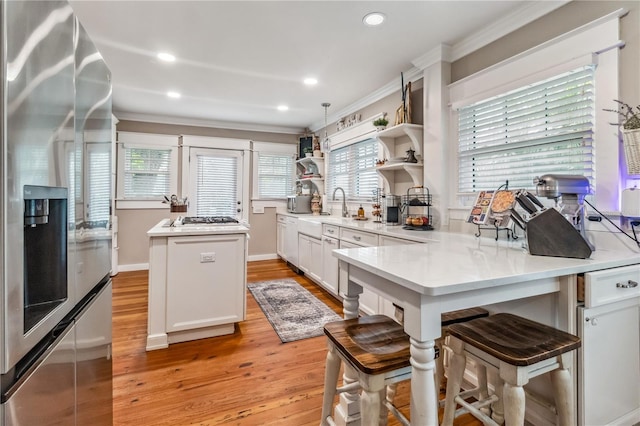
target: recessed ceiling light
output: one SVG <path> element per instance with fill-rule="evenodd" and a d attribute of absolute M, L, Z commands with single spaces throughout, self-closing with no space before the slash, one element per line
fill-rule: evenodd
<path fill-rule="evenodd" d="M 312 77 L 309 77 L 304 79 L 304 84 L 307 85 L 314 85 L 318 83 L 318 81 L 317 79 Z"/>
<path fill-rule="evenodd" d="M 286 111 L 290 108 L 288 106 L 284 105 L 280 105 L 276 108 L 280 111 Z"/>
<path fill-rule="evenodd" d="M 165 52 L 161 52 L 157 54 L 158 59 L 159 59 L 166 62 L 174 62 L 176 59 L 177 58 L 173 55 Z"/>
<path fill-rule="evenodd" d="M 181 94 L 177 92 L 173 91 L 169 91 L 168 93 L 167 91 L 167 96 L 171 98 L 177 99 L 181 97 Z"/>
<path fill-rule="evenodd" d="M 364 25 L 365 24 L 369 26 L 375 26 L 379 25 L 383 23 L 385 19 L 385 15 L 383 13 L 377 12 L 373 12 L 368 14 L 363 18 Z"/>

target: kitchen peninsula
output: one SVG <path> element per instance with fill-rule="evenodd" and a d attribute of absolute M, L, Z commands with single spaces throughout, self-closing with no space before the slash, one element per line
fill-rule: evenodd
<path fill-rule="evenodd" d="M 241 224 L 202 224 L 171 226 L 170 219 L 165 219 L 148 231 L 150 256 L 149 272 L 148 324 L 147 350 L 168 348 L 168 344 L 234 333 L 236 322 L 246 319 L 246 262 L 249 228 Z"/>
<path fill-rule="evenodd" d="M 358 295 L 365 289 L 372 290 L 404 309 L 404 330 L 411 336 L 412 370 L 411 425 L 437 425 L 437 392 L 433 373 L 435 353 L 434 342 L 441 334 L 440 315 L 444 312 L 476 306 L 490 306 L 490 312 L 509 311 L 578 335 L 581 326 L 578 322 L 578 277 L 585 277 L 587 299 L 602 290 L 601 285 L 612 285 L 612 291 L 623 291 L 636 302 L 630 309 L 635 320 L 628 335 L 635 343 L 631 345 L 635 362 L 624 374 L 631 376 L 629 401 L 625 401 L 625 421 L 637 420 L 640 415 L 640 396 L 637 388 L 638 368 L 638 288 L 632 285 L 622 288 L 626 282 L 637 282 L 640 278 L 640 255 L 637 250 L 596 250 L 588 260 L 535 256 L 529 255 L 522 247 L 522 241 L 500 241 L 453 233 L 433 232 L 429 243 L 387 247 L 370 247 L 335 250 L 341 268 L 348 272 L 348 284 L 343 290 L 345 318 L 356 317 L 358 310 Z M 584 417 L 585 404 L 579 400 L 587 391 L 600 394 L 600 404 L 607 403 L 603 395 L 620 394 L 617 388 L 610 389 L 592 382 L 591 387 L 574 391 L 579 424 L 594 424 Z M 588 374 L 600 376 L 604 373 L 601 367 L 612 359 L 606 357 L 600 365 L 573 365 L 574 379 Z M 598 284 L 599 289 L 589 288 L 589 273 L 605 270 L 615 278 L 606 283 L 593 280 L 593 288 Z M 580 361 L 590 353 L 599 353 L 600 344 L 583 338 Z M 352 413 L 356 407 L 349 406 L 354 399 L 342 395 L 336 413 Z M 540 413 L 535 424 L 545 424 L 551 414 Z M 527 307 L 527 300 L 543 300 L 532 309 Z M 625 339 L 624 335 L 614 329 L 614 333 Z M 612 411 L 611 404 L 602 412 Z M 598 384 L 607 382 L 601 376 Z M 617 287 L 616 281 L 624 283 Z"/>

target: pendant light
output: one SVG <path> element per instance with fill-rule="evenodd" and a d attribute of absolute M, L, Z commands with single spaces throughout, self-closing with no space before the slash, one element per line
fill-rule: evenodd
<path fill-rule="evenodd" d="M 328 153 L 329 151 L 329 140 L 327 130 L 328 125 L 327 122 L 327 110 L 329 106 L 330 108 L 330 103 L 325 102 L 320 105 L 325 108 L 325 121 L 324 134 L 323 147 L 323 151 Z"/>

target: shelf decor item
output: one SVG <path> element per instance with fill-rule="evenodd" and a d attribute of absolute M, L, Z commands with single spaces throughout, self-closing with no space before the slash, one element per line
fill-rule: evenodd
<path fill-rule="evenodd" d="M 612 112 L 616 112 L 618 116 L 618 122 L 612 123 L 612 125 L 621 126 L 622 139 L 627 167 L 628 173 L 634 175 L 640 174 L 640 105 L 633 107 L 624 102 L 618 100 L 614 100 L 618 105 L 618 110 L 608 109 L 604 111 Z"/>
<path fill-rule="evenodd" d="M 373 121 L 373 125 L 375 126 L 378 131 L 384 130 L 388 124 L 388 120 L 383 116 Z"/>

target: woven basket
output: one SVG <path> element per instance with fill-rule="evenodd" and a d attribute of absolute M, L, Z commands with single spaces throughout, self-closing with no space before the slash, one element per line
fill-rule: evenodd
<path fill-rule="evenodd" d="M 640 174 L 640 129 L 623 130 L 622 129 L 623 142 L 628 173 L 633 175 Z"/>

